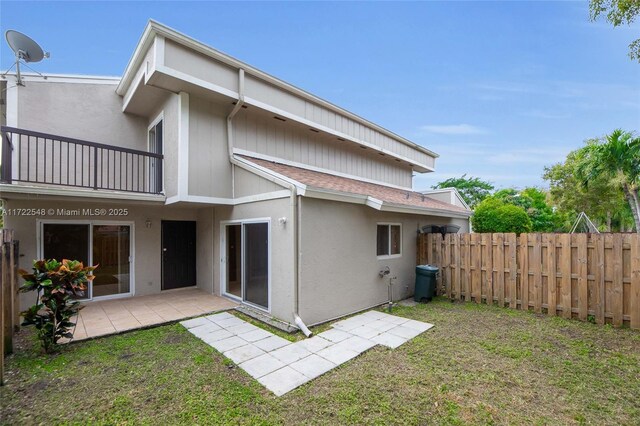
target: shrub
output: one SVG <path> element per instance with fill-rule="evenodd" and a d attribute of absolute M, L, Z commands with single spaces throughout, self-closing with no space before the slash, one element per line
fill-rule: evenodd
<path fill-rule="evenodd" d="M 85 267 L 82 262 L 64 259 L 61 263 L 54 259 L 34 261 L 32 273 L 22 270 L 18 271 L 26 282 L 19 288 L 20 292 L 37 291 L 36 304 L 21 313 L 24 319 L 22 326 L 34 325 L 38 331 L 38 336 L 45 351 L 50 352 L 55 349 L 60 338 L 64 337 L 69 338 L 73 337 L 71 330 L 76 324 L 69 320 L 82 308 L 74 297 L 83 296 L 87 288 L 87 283 L 93 279 L 93 275 L 90 274 L 97 266 Z"/>
<path fill-rule="evenodd" d="M 493 197 L 489 197 L 481 202 L 475 209 L 471 220 L 474 231 L 479 233 L 488 232 L 514 232 L 516 233 L 531 232 L 532 228 L 532 222 L 523 207 L 505 203 L 500 200 Z"/>

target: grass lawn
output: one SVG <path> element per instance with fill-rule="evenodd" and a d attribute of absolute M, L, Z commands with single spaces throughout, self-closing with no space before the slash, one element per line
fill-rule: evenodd
<path fill-rule="evenodd" d="M 2 424 L 67 423 L 142 424 L 444 424 L 640 424 L 640 333 L 483 305 L 453 303 L 441 299 L 415 308 L 396 307 L 395 314 L 433 323 L 437 326 L 395 350 L 377 347 L 278 399 L 221 355 L 176 324 L 69 345 L 56 356 L 41 355 L 31 332 L 20 332 L 17 353 L 7 358 L 8 384 L 0 389 Z"/>

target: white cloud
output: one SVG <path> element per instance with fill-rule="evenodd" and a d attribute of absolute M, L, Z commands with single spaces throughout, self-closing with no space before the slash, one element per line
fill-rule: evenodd
<path fill-rule="evenodd" d="M 462 135 L 483 134 L 487 133 L 486 129 L 480 127 L 467 124 L 454 124 L 452 125 L 425 125 L 420 127 L 421 130 L 426 131 L 431 133 L 449 135 Z"/>

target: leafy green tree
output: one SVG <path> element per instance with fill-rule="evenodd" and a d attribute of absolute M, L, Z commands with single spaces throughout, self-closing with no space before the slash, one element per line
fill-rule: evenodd
<path fill-rule="evenodd" d="M 475 207 L 474 214 L 471 219 L 473 230 L 480 233 L 487 232 L 510 232 L 521 233 L 532 232 L 532 223 L 524 208 L 513 204 L 506 203 L 495 197 L 491 196 L 486 198 Z"/>
<path fill-rule="evenodd" d="M 564 231 L 569 231 L 574 220 L 580 212 L 585 212 L 589 217 L 601 230 L 609 232 L 633 228 L 633 218 L 628 204 L 621 189 L 610 179 L 602 176 L 589 182 L 588 188 L 583 185 L 576 175 L 578 165 L 584 156 L 584 147 L 569 153 L 564 161 L 545 168 L 543 177 L 549 184 L 550 203 L 557 208 L 557 213 L 563 215 L 564 221 L 561 227 Z"/>
<path fill-rule="evenodd" d="M 591 182 L 601 179 L 609 179 L 615 185 L 621 189 L 633 215 L 636 231 L 640 234 L 640 138 L 634 136 L 632 132 L 627 132 L 617 129 L 605 138 L 592 141 L 585 146 L 581 152 L 580 158 L 576 169 L 577 175 L 584 187 L 588 189 Z"/>
<path fill-rule="evenodd" d="M 532 187 L 519 191 L 510 188 L 497 191 L 493 196 L 505 203 L 515 205 L 523 208 L 531 220 L 533 232 L 552 232 L 562 230 L 565 224 L 566 218 L 562 213 L 554 211 L 553 207 L 547 200 L 548 196 L 547 193 L 537 188 Z"/>
<path fill-rule="evenodd" d="M 623 24 L 630 25 L 633 23 L 640 13 L 640 0 L 590 0 L 590 19 L 593 21 L 597 20 L 601 15 L 605 15 L 607 21 L 615 27 L 619 26 Z M 629 55 L 631 59 L 640 61 L 640 39 L 635 39 L 629 46 Z"/>
<path fill-rule="evenodd" d="M 431 189 L 456 188 L 469 207 L 473 209 L 477 204 L 490 195 L 494 188 L 493 184 L 475 177 L 468 177 L 464 174 L 458 178 L 450 178 L 435 185 Z"/>

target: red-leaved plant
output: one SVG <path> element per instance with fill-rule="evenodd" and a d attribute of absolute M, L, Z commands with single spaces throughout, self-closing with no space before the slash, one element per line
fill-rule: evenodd
<path fill-rule="evenodd" d="M 82 308 L 75 298 L 83 296 L 88 284 L 94 277 L 91 273 L 97 266 L 84 267 L 83 262 L 65 259 L 60 262 L 52 258 L 51 260 L 38 260 L 33 262 L 33 272 L 18 270 L 25 282 L 20 288 L 20 292 L 37 291 L 36 304 L 21 313 L 24 319 L 22 326 L 34 325 L 38 331 L 38 336 L 46 353 L 53 351 L 61 338 L 65 337 L 69 339 L 73 337 L 72 329 L 76 324 L 70 320 Z"/>

